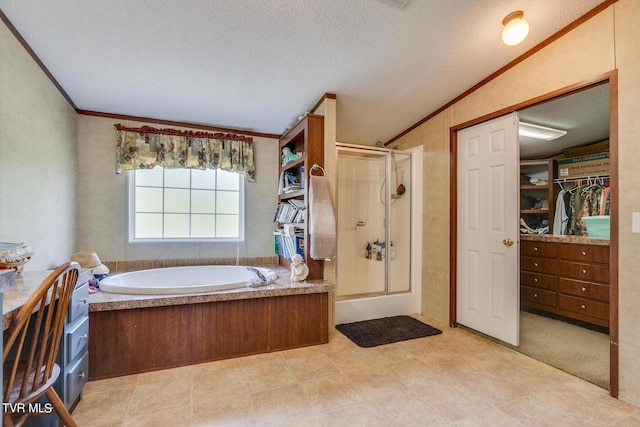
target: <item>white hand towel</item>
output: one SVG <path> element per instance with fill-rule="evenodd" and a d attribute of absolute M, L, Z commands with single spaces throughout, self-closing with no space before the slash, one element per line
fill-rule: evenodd
<path fill-rule="evenodd" d="M 333 258 L 335 254 L 336 238 L 336 226 L 334 213 L 331 202 L 329 193 L 327 180 L 325 176 L 318 176 L 312 175 L 310 178 L 309 201 L 309 211 L 310 257 L 317 260 L 322 259 L 329 259 Z"/>

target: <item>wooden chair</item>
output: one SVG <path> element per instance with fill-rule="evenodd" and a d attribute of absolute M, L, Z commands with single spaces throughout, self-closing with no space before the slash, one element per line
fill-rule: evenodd
<path fill-rule="evenodd" d="M 72 294 L 78 279 L 80 270 L 79 263 L 67 262 L 54 270 L 31 295 L 20 309 L 5 335 L 6 339 L 3 355 L 3 403 L 12 405 L 4 405 L 3 426 L 21 426 L 29 416 L 34 415 L 27 412 L 29 405 L 44 394 L 66 426 L 75 427 L 76 425 L 66 407 L 52 386 L 60 373 L 60 367 L 55 363 L 61 339 L 62 330 Z M 21 408 L 12 414 L 8 409 Z"/>

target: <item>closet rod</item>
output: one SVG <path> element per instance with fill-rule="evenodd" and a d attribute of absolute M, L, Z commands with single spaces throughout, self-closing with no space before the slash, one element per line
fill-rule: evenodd
<path fill-rule="evenodd" d="M 581 180 L 598 179 L 608 179 L 610 178 L 610 174 L 601 174 L 601 175 L 579 176 L 581 177 L 560 178 L 556 178 L 553 182 L 560 183 L 564 183 L 568 182 Z"/>

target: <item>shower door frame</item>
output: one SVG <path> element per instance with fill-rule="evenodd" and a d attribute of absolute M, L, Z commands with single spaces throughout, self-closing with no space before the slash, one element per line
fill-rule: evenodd
<path fill-rule="evenodd" d="M 411 314 L 420 313 L 421 308 L 422 274 L 422 264 L 420 255 L 422 251 L 422 158 L 423 147 L 419 146 L 406 150 L 397 150 L 398 154 L 410 155 L 411 175 L 409 180 L 411 201 L 410 214 L 410 286 L 408 291 L 389 292 L 390 268 L 390 256 L 385 257 L 385 280 L 384 293 L 378 292 L 372 293 L 356 294 L 344 299 L 336 298 L 335 317 L 336 324 L 404 314 Z M 382 148 L 340 143 L 336 143 L 336 166 L 341 151 L 373 154 L 377 152 L 386 157 L 390 157 L 394 150 Z M 385 186 L 385 241 L 390 241 L 390 204 L 391 196 L 389 181 Z M 391 175 L 391 161 L 385 158 L 385 178 Z M 340 265 L 338 252 L 336 259 L 336 281 L 338 281 L 338 273 Z M 336 209 L 339 209 L 338 197 L 336 193 Z"/>

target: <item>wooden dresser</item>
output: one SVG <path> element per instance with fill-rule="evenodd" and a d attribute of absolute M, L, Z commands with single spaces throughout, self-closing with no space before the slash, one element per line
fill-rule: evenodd
<path fill-rule="evenodd" d="M 609 327 L 609 245 L 563 243 L 550 241 L 531 241 L 521 240 L 521 251 L 520 281 L 521 285 L 521 306 L 556 314 L 604 327 Z"/>

